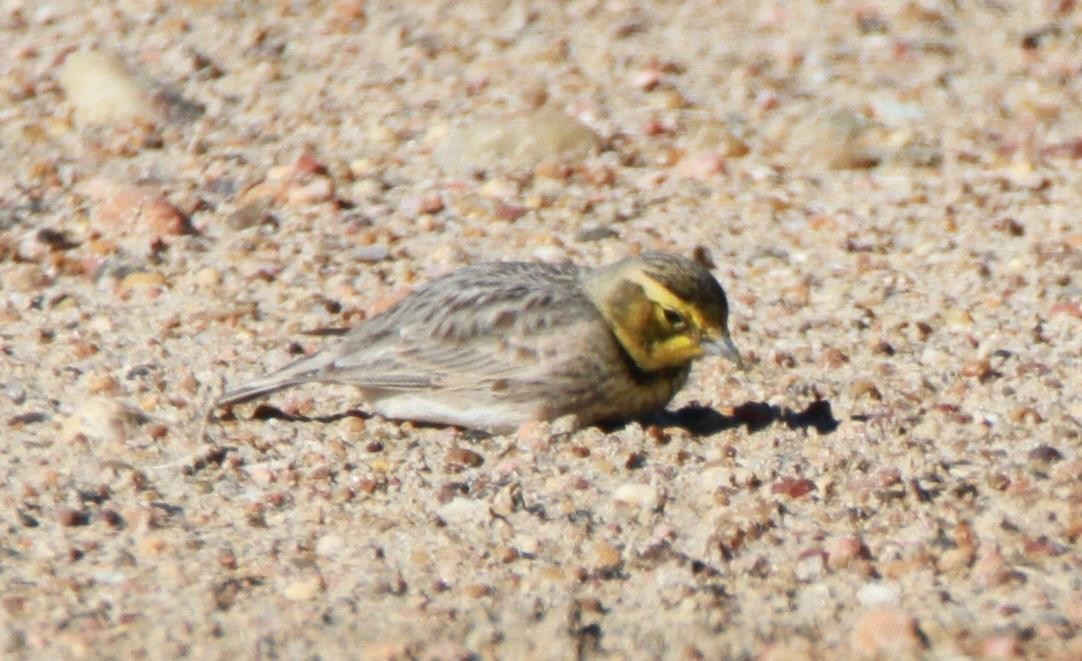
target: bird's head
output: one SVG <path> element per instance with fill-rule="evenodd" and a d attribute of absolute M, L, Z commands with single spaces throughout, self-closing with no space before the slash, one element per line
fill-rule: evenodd
<path fill-rule="evenodd" d="M 586 291 L 605 319 L 619 342 L 639 367 L 647 372 L 682 366 L 703 355 L 722 355 L 742 366 L 740 354 L 731 340 L 727 326 L 728 304 L 723 288 L 705 267 L 694 261 L 668 253 L 648 252 L 592 272 L 584 283 Z"/>

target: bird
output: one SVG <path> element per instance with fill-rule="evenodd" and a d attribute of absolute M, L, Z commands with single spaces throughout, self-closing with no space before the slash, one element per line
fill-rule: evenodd
<path fill-rule="evenodd" d="M 380 314 L 367 319 L 324 348 L 278 370 L 225 392 L 215 404 L 224 408 L 309 382 L 356 385 L 371 411 L 385 418 L 498 432 L 512 431 L 525 423 L 575 415 L 580 426 L 626 422 L 662 411 L 686 382 L 693 361 L 704 356 L 724 356 L 743 368 L 743 362 L 728 329 L 729 306 L 724 290 L 708 269 L 697 261 L 670 253 L 649 251 L 595 269 L 570 263 L 492 262 L 468 266 L 429 281 Z"/>

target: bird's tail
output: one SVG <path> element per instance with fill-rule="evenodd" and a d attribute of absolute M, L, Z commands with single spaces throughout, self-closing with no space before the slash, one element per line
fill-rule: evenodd
<path fill-rule="evenodd" d="M 224 406 L 238 404 L 307 382 L 320 380 L 323 369 L 335 359 L 329 352 L 319 352 L 314 355 L 303 358 L 276 371 L 242 384 L 224 393 L 216 402 L 215 406 Z"/>

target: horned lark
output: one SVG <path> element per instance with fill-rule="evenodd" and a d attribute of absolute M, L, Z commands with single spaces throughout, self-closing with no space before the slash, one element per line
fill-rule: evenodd
<path fill-rule="evenodd" d="M 385 417 L 492 430 L 510 430 L 525 422 L 575 414 L 582 424 L 633 419 L 663 408 L 685 383 L 692 361 L 704 355 L 722 355 L 740 364 L 740 357 L 727 329 L 728 304 L 723 289 L 707 269 L 693 261 L 670 254 L 651 252 L 594 270 L 573 265 L 511 262 L 474 265 L 431 281 L 380 315 L 367 320 L 330 347 L 224 394 L 217 405 L 231 405 L 310 381 L 357 385 L 371 410 Z"/>

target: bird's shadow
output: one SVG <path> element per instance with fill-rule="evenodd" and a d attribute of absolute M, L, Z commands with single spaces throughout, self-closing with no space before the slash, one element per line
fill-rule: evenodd
<path fill-rule="evenodd" d="M 750 432 L 757 432 L 775 423 L 783 423 L 790 429 L 814 429 L 820 434 L 832 433 L 839 427 L 840 421 L 834 416 L 830 402 L 819 398 L 799 411 L 762 402 L 750 401 L 735 407 L 731 415 L 725 415 L 713 408 L 694 404 L 672 411 L 663 411 L 643 421 L 665 427 L 674 427 L 683 429 L 695 436 L 708 436 L 727 430 L 743 426 Z M 370 419 L 373 415 L 355 408 L 329 415 L 309 416 L 288 413 L 268 404 L 259 404 L 249 418 L 259 420 L 276 419 L 297 422 L 333 423 L 348 418 Z M 445 425 L 414 423 L 417 427 L 444 427 Z M 610 431 L 623 426 L 618 424 L 602 427 Z M 222 417 L 229 420 L 234 414 L 230 411 Z"/>
<path fill-rule="evenodd" d="M 333 414 L 313 416 L 309 416 L 301 414 L 291 414 L 270 404 L 260 403 L 254 409 L 248 419 L 261 421 L 270 420 L 282 420 L 292 422 L 306 422 L 333 423 L 349 418 L 371 419 L 374 415 L 358 409 L 351 409 Z M 231 409 L 219 419 L 228 420 L 237 418 Z"/>
<path fill-rule="evenodd" d="M 324 415 L 312 416 L 300 414 L 292 414 L 269 404 L 262 403 L 257 405 L 251 414 L 247 419 L 264 421 L 273 419 L 294 422 L 308 423 L 313 422 L 327 424 L 338 422 L 347 418 L 356 418 L 366 420 L 377 416 L 373 414 L 359 409 L 350 409 L 336 413 Z M 416 421 L 410 421 L 415 428 L 445 428 L 449 425 Z M 235 414 L 231 409 L 217 419 L 231 421 L 237 419 Z M 476 433 L 482 436 L 491 434 L 478 430 L 462 429 L 467 433 Z"/>
<path fill-rule="evenodd" d="M 713 408 L 699 405 L 689 405 L 674 411 L 666 411 L 655 416 L 657 424 L 666 427 L 675 427 L 683 429 L 695 436 L 708 436 L 719 432 L 744 426 L 748 432 L 757 432 L 775 423 L 783 423 L 790 429 L 814 429 L 820 434 L 832 433 L 839 427 L 840 421 L 834 416 L 830 402 L 822 399 L 817 399 L 800 411 L 763 402 L 749 401 L 734 408 L 731 415 L 725 415 Z"/>

